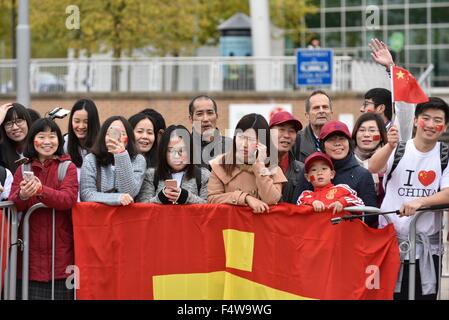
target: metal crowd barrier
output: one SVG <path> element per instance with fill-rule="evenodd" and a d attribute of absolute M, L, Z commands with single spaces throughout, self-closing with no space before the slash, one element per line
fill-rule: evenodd
<path fill-rule="evenodd" d="M 427 212 L 416 212 L 410 224 L 409 237 L 410 246 L 409 257 L 409 293 L 408 291 L 409 300 L 415 300 L 415 289 L 416 285 L 415 281 L 416 265 L 416 227 L 418 219 Z M 441 249 L 443 247 L 443 243 L 442 226 L 439 231 L 439 252 L 441 253 L 439 256 L 439 261 L 437 279 L 439 285 L 438 296 L 439 300 L 441 296 L 442 284 L 442 261 L 443 253 Z M 439 210 L 435 210 L 432 212 L 441 214 L 441 219 L 443 225 L 444 222 L 444 213 L 446 209 L 441 209 Z"/>
<path fill-rule="evenodd" d="M 0 270 L 3 272 L 0 276 L 0 292 L 3 292 L 3 300 L 15 300 L 16 284 L 17 255 L 18 235 L 18 227 L 19 221 L 17 212 L 13 202 L 9 201 L 0 201 L 0 209 L 2 209 L 2 214 L 0 234 L 1 237 L 0 242 Z M 5 263 L 5 270 L 3 270 L 3 266 Z M 0 294 L 0 301 L 2 298 Z"/>
<path fill-rule="evenodd" d="M 30 208 L 27 212 L 24 217 L 23 224 L 23 252 L 22 275 L 22 300 L 28 300 L 29 278 L 29 221 L 31 216 L 37 209 L 44 208 L 49 208 L 42 203 L 37 203 Z M 55 250 L 55 209 L 52 209 L 52 300 L 54 300 L 54 286 L 55 276 L 54 272 Z"/>
<path fill-rule="evenodd" d="M 26 213 L 23 220 L 23 240 L 18 240 L 19 216 L 13 202 L 9 201 L 2 201 L 0 204 L 0 209 L 3 209 L 0 233 L 1 237 L 0 242 L 0 270 L 2 270 L 4 255 L 6 252 L 6 267 L 3 274 L 0 277 L 0 288 L 3 292 L 3 300 L 16 300 L 17 268 L 17 248 L 20 244 L 23 249 L 22 255 L 23 259 L 22 268 L 22 300 L 28 300 L 29 284 L 29 221 L 32 214 L 39 208 L 49 208 L 41 203 L 33 205 Z M 52 209 L 52 300 L 54 300 L 55 264 L 55 209 Z"/>

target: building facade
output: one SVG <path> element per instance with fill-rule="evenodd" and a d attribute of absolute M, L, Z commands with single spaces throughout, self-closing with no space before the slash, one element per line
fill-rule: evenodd
<path fill-rule="evenodd" d="M 320 9 L 316 14 L 306 16 L 302 23 L 307 28 L 301 35 L 301 43 L 303 47 L 307 46 L 309 39 L 316 35 L 321 40 L 321 47 L 333 48 L 337 54 L 345 54 L 365 59 L 370 59 L 370 52 L 368 46 L 370 39 L 377 37 L 388 44 L 393 53 L 396 63 L 409 69 L 418 77 L 430 63 L 434 63 L 434 69 L 431 79 L 433 86 L 449 88 L 449 0 L 313 0 L 314 5 Z"/>

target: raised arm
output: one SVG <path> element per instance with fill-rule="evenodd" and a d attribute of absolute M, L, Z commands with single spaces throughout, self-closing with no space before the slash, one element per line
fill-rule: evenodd
<path fill-rule="evenodd" d="M 145 158 L 141 155 L 137 155 L 132 162 L 127 151 L 118 154 L 114 154 L 115 169 L 117 189 L 119 193 L 129 194 L 133 197 L 137 196 L 141 188 L 146 168 L 146 162 Z"/>
<path fill-rule="evenodd" d="M 381 65 L 385 67 L 388 72 L 390 67 L 390 66 L 395 64 L 394 63 L 394 62 L 391 54 L 387 46 L 384 42 L 377 39 L 372 39 L 368 45 L 370 47 L 371 51 L 371 55 L 375 61 L 376 62 Z"/>
<path fill-rule="evenodd" d="M 377 173 L 383 170 L 386 166 L 388 160 L 392 153 L 395 149 L 399 141 L 399 134 L 396 126 L 394 124 L 390 129 L 387 134 L 388 139 L 388 143 L 381 148 L 377 150 L 369 160 L 368 163 L 368 170 L 372 173 Z"/>

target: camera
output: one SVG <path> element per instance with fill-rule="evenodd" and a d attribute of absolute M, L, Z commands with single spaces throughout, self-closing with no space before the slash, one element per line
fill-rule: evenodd
<path fill-rule="evenodd" d="M 62 119 L 67 116 L 70 112 L 70 110 L 64 109 L 61 107 L 56 107 L 48 113 L 48 117 L 53 120 L 56 118 L 61 119 Z"/>

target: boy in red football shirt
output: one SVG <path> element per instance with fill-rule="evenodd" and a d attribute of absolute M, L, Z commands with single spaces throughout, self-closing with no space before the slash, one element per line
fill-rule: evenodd
<path fill-rule="evenodd" d="M 305 160 L 305 177 L 314 186 L 314 191 L 304 191 L 299 197 L 297 203 L 299 205 L 311 206 L 315 212 L 321 212 L 327 209 L 332 210 L 334 214 L 342 211 L 344 207 L 351 206 L 363 206 L 364 204 L 355 191 L 345 184 L 333 185 L 331 181 L 334 177 L 335 173 L 332 161 L 326 154 L 319 152 L 315 152 Z"/>

